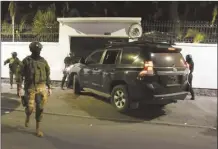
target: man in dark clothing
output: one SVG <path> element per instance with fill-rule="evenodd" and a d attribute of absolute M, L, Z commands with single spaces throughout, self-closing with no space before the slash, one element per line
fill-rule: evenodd
<path fill-rule="evenodd" d="M 194 92 L 192 86 L 193 73 L 192 75 L 194 68 L 194 63 L 191 55 L 190 54 L 186 56 L 186 62 L 188 63 L 190 71 L 188 78 L 189 86 L 188 87 L 188 91 L 190 91 L 192 98 L 191 96 L 191 100 L 194 100 L 195 98 Z"/>
<path fill-rule="evenodd" d="M 71 65 L 72 63 L 72 57 L 75 55 L 72 53 L 70 53 L 69 56 L 68 56 L 64 59 L 65 69 Z M 67 76 L 67 74 L 64 69 L 63 74 L 63 76 L 61 86 L 61 87 L 64 91 L 64 84 L 66 80 Z"/>
<path fill-rule="evenodd" d="M 8 64 L 9 62 L 9 72 L 10 80 L 11 90 L 13 87 L 13 80 L 14 80 L 13 76 L 15 75 L 15 79 L 17 77 L 16 73 L 18 68 L 21 63 L 22 62 L 18 59 L 20 58 L 17 58 L 17 54 L 18 53 L 14 52 L 12 53 L 12 57 L 7 59 L 8 60 L 4 61 L 4 65 Z"/>

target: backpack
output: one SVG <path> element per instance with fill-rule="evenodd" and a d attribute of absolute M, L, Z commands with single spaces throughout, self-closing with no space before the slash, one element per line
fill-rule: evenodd
<path fill-rule="evenodd" d="M 30 81 L 35 84 L 38 84 L 46 82 L 47 75 L 46 72 L 46 67 L 47 63 L 45 59 L 41 57 L 39 58 L 41 59 L 35 60 L 31 57 L 29 57 L 31 56 L 27 57 L 28 65 L 27 67 L 28 71 L 27 69 L 28 74 L 25 76 L 28 76 Z"/>

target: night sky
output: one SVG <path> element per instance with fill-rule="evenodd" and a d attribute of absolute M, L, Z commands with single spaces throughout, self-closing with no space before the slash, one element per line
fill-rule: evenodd
<path fill-rule="evenodd" d="M 100 6 L 99 11 L 93 9 L 103 17 L 103 8 L 107 7 L 108 11 L 108 17 L 115 17 L 114 12 L 117 12 L 119 17 L 141 17 L 148 20 L 148 16 L 154 14 L 155 10 L 155 4 L 151 1 L 145 2 L 147 1 L 143 2 L 133 2 L 125 11 L 124 6 L 124 2 L 96 2 L 101 4 L 98 6 Z M 46 9 L 50 4 L 55 3 L 56 7 L 56 13 L 57 17 L 62 17 L 62 13 L 61 13 L 64 2 L 62 1 L 54 1 L 56 2 L 48 1 L 34 1 L 30 2 L 22 1 L 16 1 L 19 7 L 19 9 L 16 16 L 18 20 L 24 15 L 27 14 L 32 14 L 33 18 L 35 13 L 38 9 Z M 190 16 L 192 21 L 193 20 L 211 21 L 212 17 L 212 12 L 214 7 L 218 2 L 209 2 L 212 4 L 209 4 L 205 7 L 200 7 L 199 2 L 188 2 L 190 7 L 189 18 Z M 92 4 L 93 3 L 89 1 L 85 2 L 81 2 L 70 1 L 69 4 L 70 4 L 70 8 L 76 8 L 80 13 L 81 17 L 86 17 L 86 14 L 93 12 Z M 169 19 L 169 15 L 170 3 L 172 2 L 157 2 L 159 3 L 158 8 L 162 8 L 162 16 L 160 19 L 164 20 L 168 20 Z M 7 1 L 3 1 L 1 5 L 1 20 L 10 20 L 10 17 L 8 12 L 8 8 L 9 2 Z M 183 14 L 185 9 L 185 4 L 187 4 L 187 2 L 183 2 L 179 2 L 179 6 L 178 11 L 179 14 Z M 190 15 L 194 15 L 194 8 L 196 7 L 198 6 L 197 16 L 195 17 L 191 17 Z"/>

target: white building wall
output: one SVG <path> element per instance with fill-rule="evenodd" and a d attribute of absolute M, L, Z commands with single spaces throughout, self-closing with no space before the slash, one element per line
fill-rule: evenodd
<path fill-rule="evenodd" d="M 188 54 L 191 54 L 193 58 L 195 64 L 194 68 L 193 77 L 193 87 L 198 88 L 202 88 L 217 89 L 217 44 L 202 44 L 182 43 L 177 43 L 176 46 L 182 48 L 182 53 L 184 57 Z"/>

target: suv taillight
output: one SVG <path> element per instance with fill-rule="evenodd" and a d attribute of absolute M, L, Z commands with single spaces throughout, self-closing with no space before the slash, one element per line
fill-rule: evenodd
<path fill-rule="evenodd" d="M 153 75 L 154 73 L 153 66 L 153 62 L 151 61 L 145 61 L 144 65 L 144 69 L 139 73 L 139 76 L 142 77 L 148 75 Z"/>

